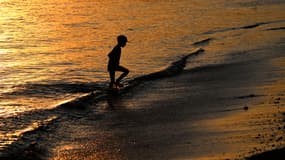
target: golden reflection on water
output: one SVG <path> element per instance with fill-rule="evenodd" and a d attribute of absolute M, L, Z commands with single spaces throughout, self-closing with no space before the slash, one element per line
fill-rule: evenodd
<path fill-rule="evenodd" d="M 106 65 L 108 53 L 116 43 L 115 37 L 119 34 L 127 34 L 131 42 L 123 50 L 122 63 L 128 66 L 132 72 L 130 76 L 140 75 L 156 71 L 169 64 L 174 58 L 189 52 L 194 41 L 209 37 L 218 40 L 207 46 L 202 46 L 211 54 L 206 54 L 202 60 L 208 63 L 215 62 L 222 59 L 223 54 L 235 50 L 247 50 L 262 46 L 279 38 L 283 33 L 276 33 L 261 32 L 269 26 L 260 27 L 256 30 L 244 30 L 204 35 L 202 33 L 226 28 L 239 27 L 260 22 L 267 22 L 271 20 L 285 20 L 284 6 L 280 5 L 267 6 L 251 7 L 221 8 L 221 1 L 206 1 L 194 0 L 190 3 L 186 0 L 179 3 L 170 1 L 165 2 L 125 1 L 84 1 L 56 0 L 31 0 L 25 1 L 7 0 L 0 2 L 0 66 L 1 74 L 0 84 L 6 84 L 5 88 L 1 89 L 1 93 L 11 92 L 17 89 L 12 86 L 30 83 L 49 83 L 49 81 L 78 82 L 93 82 L 107 80 Z M 0 114 L 13 115 L 22 112 L 51 107 L 53 103 L 59 103 L 55 100 L 42 97 L 33 98 L 23 95 L 23 97 L 8 97 L 8 101 L 0 103 L 5 107 L 0 108 L 5 110 Z M 23 133 L 37 127 L 32 124 L 25 129 L 15 131 L 15 133 L 7 134 L 8 138 L 18 137 Z M 283 81 L 275 86 L 269 93 L 274 90 L 278 91 L 278 87 L 284 88 Z M 63 149 L 68 150 L 78 147 L 66 145 Z M 101 154 L 104 157 L 108 156 L 110 149 Z M 215 122 L 217 126 L 227 125 Z M 10 139 L 3 143 L 11 144 Z M 234 121 L 241 120 L 238 118 L 229 120 Z M 16 105 L 22 105 L 26 106 L 21 108 Z M 4 105 L 12 105 L 7 107 Z"/>
<path fill-rule="evenodd" d="M 1 1 L 0 16 L 0 52 L 1 58 L 0 63 L 1 75 L 0 84 L 5 86 L 0 91 L 1 95 L 19 90 L 18 85 L 24 85 L 27 83 L 49 83 L 49 81 L 94 82 L 105 77 L 100 71 L 105 70 L 104 62 L 107 54 L 96 48 L 103 48 L 107 46 L 97 39 L 102 39 L 101 34 L 96 34 L 96 26 L 95 20 L 101 23 L 100 16 L 96 14 L 100 6 L 95 2 L 72 2 L 65 0 L 56 1 L 52 0 L 44 1 L 32 0 L 30 1 Z M 19 112 L 29 111 L 38 108 L 44 108 L 53 107 L 53 103 L 59 103 L 47 99 L 22 95 L 21 97 L 17 97 L 9 96 L 5 101 L 0 103 L 5 107 L 0 106 L 4 115 L 14 115 Z M 16 107 L 16 103 L 23 106 Z M 14 108 L 22 108 L 17 110 Z"/>
<path fill-rule="evenodd" d="M 88 80 L 94 81 L 108 78 L 108 75 L 101 72 L 106 70 L 107 54 L 115 43 L 115 37 L 119 34 L 127 34 L 134 41 L 124 49 L 122 63 L 128 65 L 132 70 L 132 75 L 155 71 L 168 64 L 170 61 L 154 61 L 168 55 L 180 55 L 189 52 L 189 45 L 194 41 L 200 39 L 204 35 L 194 36 L 197 34 L 212 30 L 237 26 L 249 25 L 248 23 L 267 21 L 269 17 L 275 17 L 275 19 L 280 19 L 284 18 L 281 7 L 277 5 L 270 8 L 261 7 L 257 9 L 247 8 L 226 8 L 222 13 L 216 8 L 221 6 L 220 2 L 209 2 L 205 3 L 194 0 L 190 6 L 188 1 L 179 2 L 183 4 L 177 8 L 167 6 L 173 2 L 162 3 L 158 2 L 154 3 L 137 2 L 133 3 L 127 3 L 124 1 L 119 1 L 115 3 L 111 1 L 97 2 L 90 1 L 72 2 L 65 0 L 56 1 L 52 0 L 44 1 L 33 0 L 29 1 L 8 1 L 2 2 L 0 23 L 3 34 L 1 34 L 4 44 L 4 49 L 0 52 L 14 53 L 14 64 L 5 64 L 11 67 L 34 67 L 38 68 L 28 74 L 35 74 L 30 78 L 25 80 L 25 75 L 15 79 L 15 81 L 32 81 L 36 77 L 41 77 L 36 81 L 47 79 L 53 79 L 57 80 L 64 79 L 79 80 L 77 75 L 82 74 L 88 76 L 82 77 Z M 208 48 L 213 51 L 218 51 L 235 48 L 244 40 L 249 39 L 245 37 L 239 41 L 228 39 L 228 44 L 222 43 L 216 47 L 212 45 Z M 145 6 L 145 9 L 139 9 L 133 5 L 138 5 Z M 183 37 L 187 38 L 186 41 L 179 41 Z M 276 12 L 269 12 L 273 8 Z M 216 58 L 212 56 L 207 58 L 211 59 Z M 243 49 L 250 46 L 244 45 Z M 214 8 L 208 8 L 209 4 Z M 203 14 L 203 11 L 207 11 L 207 14 Z M 65 74 L 67 77 L 62 78 Z M 79 71 L 87 71 L 82 73 Z"/>

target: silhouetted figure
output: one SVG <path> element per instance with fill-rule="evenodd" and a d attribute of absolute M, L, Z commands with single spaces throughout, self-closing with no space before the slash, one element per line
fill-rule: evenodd
<path fill-rule="evenodd" d="M 108 69 L 110 76 L 110 81 L 109 88 L 113 88 L 114 86 L 114 85 L 119 87 L 123 87 L 123 86 L 120 82 L 124 77 L 128 75 L 129 71 L 128 69 L 122 66 L 120 66 L 121 48 L 126 46 L 127 41 L 128 41 L 126 36 L 122 35 L 121 35 L 117 37 L 117 44 L 113 49 L 108 55 L 109 59 L 108 65 Z M 115 73 L 116 71 L 120 71 L 123 72 L 118 78 L 115 82 Z"/>

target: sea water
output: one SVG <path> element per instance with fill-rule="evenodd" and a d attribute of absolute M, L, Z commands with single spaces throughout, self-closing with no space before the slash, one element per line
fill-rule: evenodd
<path fill-rule="evenodd" d="M 107 55 L 116 44 L 116 37 L 121 34 L 127 35 L 129 41 L 126 47 L 122 49 L 121 64 L 131 71 L 125 83 L 139 76 L 147 75 L 161 70 L 182 57 L 200 48 L 206 49 L 203 54 L 189 60 L 186 69 L 215 64 L 243 62 L 275 55 L 269 49 L 284 44 L 285 35 L 284 31 L 285 23 L 285 0 L 236 0 L 232 1 L 220 0 L 187 0 L 173 1 L 169 0 L 161 1 L 137 0 L 132 1 L 122 0 L 109 0 L 99 1 L 84 0 L 80 1 L 74 0 L 31 0 L 27 1 L 19 0 L 0 0 L 0 7 L 0 140 L 0 151 L 19 139 L 21 135 L 57 118 L 58 114 L 54 114 L 51 110 L 59 106 L 58 104 L 94 91 L 103 90 L 107 87 L 109 79 L 106 67 Z M 264 49 L 264 52 L 254 53 Z"/>

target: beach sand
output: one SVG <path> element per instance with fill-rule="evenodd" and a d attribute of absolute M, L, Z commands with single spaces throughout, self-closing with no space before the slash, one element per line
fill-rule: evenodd
<path fill-rule="evenodd" d="M 284 147 L 285 143 L 284 136 L 285 126 L 284 122 L 285 104 L 285 57 L 273 58 L 267 58 L 248 62 L 202 67 L 183 71 L 180 75 L 164 79 L 145 82 L 125 93 L 120 95 L 108 95 L 108 99 L 90 105 L 85 116 L 78 118 L 71 124 L 62 122 L 54 134 L 65 133 L 63 137 L 49 141 L 54 144 L 49 149 L 50 154 L 47 158 L 53 160 L 86 159 L 90 160 L 99 159 L 134 159 L 139 160 L 152 159 L 156 160 L 167 159 L 177 159 L 181 160 L 188 159 L 194 160 L 213 159 L 244 159 L 254 155 Z M 48 146 L 46 140 L 42 145 Z M 285 154 L 282 150 L 279 154 Z"/>
<path fill-rule="evenodd" d="M 53 125 L 44 129 L 33 145 L 22 151 L 10 159 L 31 159 L 70 160 L 143 160 L 147 159 L 158 160 L 164 159 L 168 160 L 206 160 L 235 159 L 255 159 L 270 158 L 274 155 L 284 156 L 284 149 L 277 150 L 285 146 L 285 126 L 284 122 L 285 110 L 285 57 L 272 56 L 251 61 L 239 63 L 208 66 L 185 70 L 181 74 L 171 77 L 143 82 L 121 94 L 109 94 L 102 100 L 75 106 L 68 110 L 70 115 L 59 120 Z M 284 50 L 280 49 L 280 56 Z"/>

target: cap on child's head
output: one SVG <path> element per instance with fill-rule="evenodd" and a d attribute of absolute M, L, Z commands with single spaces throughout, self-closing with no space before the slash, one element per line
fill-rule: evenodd
<path fill-rule="evenodd" d="M 124 42 L 128 42 L 127 37 L 123 35 L 119 35 L 117 38 L 117 40 L 119 43 Z"/>

